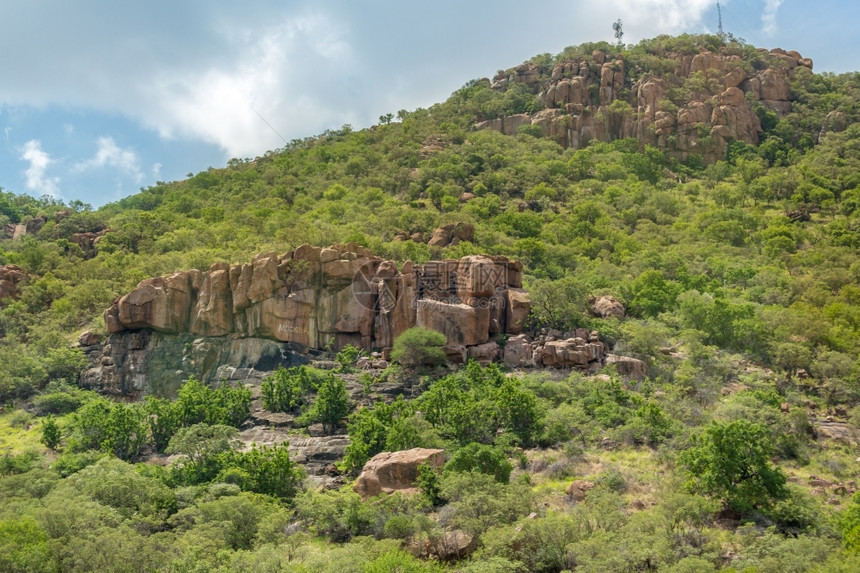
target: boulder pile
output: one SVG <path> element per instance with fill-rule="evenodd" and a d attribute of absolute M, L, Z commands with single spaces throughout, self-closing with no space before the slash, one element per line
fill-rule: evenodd
<path fill-rule="evenodd" d="M 575 149 L 586 147 L 591 140 L 608 141 L 624 138 L 635 138 L 643 145 L 654 145 L 683 160 L 694 154 L 701 155 L 706 164 L 725 156 L 728 143 L 734 140 L 756 145 L 763 130 L 751 103 L 758 102 L 781 117 L 791 111 L 790 84 L 798 69 L 812 70 L 813 62 L 796 52 L 775 48 L 766 55 L 774 64 L 762 70 L 747 71 L 740 56 L 706 51 L 696 54 L 673 54 L 675 69 L 667 78 L 690 83 L 686 100 L 676 105 L 668 101 L 672 86 L 666 78 L 649 75 L 631 85 L 625 85 L 627 62 L 621 57 L 612 59 L 597 49 L 591 56 L 557 62 L 548 78 L 542 78 L 537 66 L 530 62 L 499 73 L 493 78 L 492 89 L 502 92 L 515 84 L 524 84 L 535 93 L 543 109 L 534 114 L 517 114 L 476 123 L 476 129 L 490 129 L 514 136 L 524 124 L 540 127 L 543 136 Z M 619 99 L 630 106 L 610 106 Z"/>

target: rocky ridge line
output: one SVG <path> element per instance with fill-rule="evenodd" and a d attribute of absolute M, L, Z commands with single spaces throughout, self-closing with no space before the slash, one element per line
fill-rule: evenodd
<path fill-rule="evenodd" d="M 630 86 L 629 96 L 625 96 L 626 61 L 622 58 L 609 59 L 605 53 L 597 50 L 591 56 L 557 63 L 547 79 L 532 61 L 502 72 L 493 77 L 492 88 L 501 92 L 514 84 L 524 84 L 533 90 L 544 109 L 533 114 L 518 114 L 476 123 L 476 129 L 492 129 L 508 135 L 515 135 L 523 124 L 540 126 L 543 136 L 578 150 L 593 140 L 606 142 L 623 138 L 635 138 L 643 145 L 653 145 L 683 160 L 692 154 L 700 154 L 707 165 L 723 157 L 730 141 L 735 140 L 758 145 L 763 127 L 751 103 L 760 102 L 781 117 L 791 111 L 790 82 L 798 69 L 812 69 L 813 61 L 795 52 L 777 48 L 765 53 L 777 64 L 751 73 L 745 70 L 741 57 L 706 51 L 693 55 L 671 54 L 667 57 L 675 62 L 675 76 L 687 80 L 699 73 L 708 83 L 706 89 L 690 94 L 690 99 L 677 109 L 667 105 L 670 82 L 664 77 L 647 76 Z M 629 103 L 632 113 L 614 110 L 611 106 L 617 99 Z"/>

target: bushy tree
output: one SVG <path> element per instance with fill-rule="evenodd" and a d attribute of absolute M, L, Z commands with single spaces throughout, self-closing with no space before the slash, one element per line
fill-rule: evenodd
<path fill-rule="evenodd" d="M 446 342 L 445 335 L 436 331 L 416 326 L 405 331 L 394 340 L 391 356 L 392 360 L 406 367 L 435 366 L 445 362 L 446 356 L 442 348 Z"/>
<path fill-rule="evenodd" d="M 503 450 L 492 446 L 472 443 L 457 450 L 445 466 L 446 471 L 465 472 L 475 471 L 493 476 L 499 483 L 508 483 L 513 466 L 508 460 Z"/>
<path fill-rule="evenodd" d="M 219 454 L 230 451 L 238 445 L 236 428 L 225 425 L 212 425 L 201 423 L 179 429 L 170 440 L 165 452 L 169 454 L 180 454 L 188 460 L 176 469 L 182 476 L 181 481 L 192 483 L 198 483 L 212 479 L 221 470 L 221 462 L 218 458 Z"/>
<path fill-rule="evenodd" d="M 50 414 L 42 421 L 42 435 L 40 439 L 40 442 L 51 450 L 56 450 L 61 441 L 61 431 L 56 421 Z"/>
<path fill-rule="evenodd" d="M 698 436 L 694 439 L 693 446 L 679 454 L 678 461 L 684 468 L 688 477 L 687 485 L 692 491 L 708 494 L 722 500 L 729 508 L 742 513 L 752 509 L 768 507 L 775 501 L 787 497 L 786 478 L 782 471 L 770 462 L 773 451 L 770 432 L 765 426 L 738 419 L 727 424 L 713 422 Z"/>
<path fill-rule="evenodd" d="M 295 367 L 287 369 L 280 365 L 275 372 L 263 380 L 261 387 L 264 409 L 275 412 L 288 412 L 305 404 L 306 396 L 313 388 L 317 381 L 306 366 Z"/>
<path fill-rule="evenodd" d="M 322 423 L 325 431 L 332 432 L 346 415 L 349 411 L 349 397 L 343 380 L 331 373 L 318 387 L 316 400 L 308 411 L 302 417 L 302 421 L 307 423 L 318 422 Z"/>
<path fill-rule="evenodd" d="M 301 467 L 290 459 L 287 441 L 272 445 L 252 446 L 251 450 L 246 452 L 231 451 L 223 455 L 221 461 L 222 469 L 221 476 L 229 476 L 232 468 L 237 468 L 242 472 L 239 478 L 239 485 L 245 490 L 276 497 L 284 501 L 292 500 L 298 491 L 305 474 Z"/>

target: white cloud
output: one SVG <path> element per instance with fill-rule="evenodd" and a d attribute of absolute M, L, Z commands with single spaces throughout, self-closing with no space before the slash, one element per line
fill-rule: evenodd
<path fill-rule="evenodd" d="M 629 15 L 630 19 L 637 24 L 646 25 L 652 30 L 659 30 L 663 33 L 680 31 L 692 27 L 701 23 L 703 15 L 717 3 L 711 0 L 630 0 L 613 2 L 618 8 L 619 15 L 623 20 L 625 15 Z"/>
<path fill-rule="evenodd" d="M 333 114 L 330 90 L 338 75 L 346 73 L 352 61 L 352 51 L 345 38 L 345 31 L 336 21 L 320 12 L 283 21 L 280 25 L 252 34 L 242 34 L 233 29 L 228 36 L 240 58 L 197 73 L 173 70 L 164 72 L 150 84 L 145 101 L 153 103 L 140 114 L 163 136 L 190 135 L 218 145 L 233 157 L 254 156 L 263 150 L 283 146 L 282 136 L 288 138 L 317 128 L 321 119 Z"/>
<path fill-rule="evenodd" d="M 702 26 L 703 16 L 716 5 L 716 0 L 613 0 L 602 5 L 610 9 L 611 14 L 601 8 L 601 12 L 623 20 L 624 44 L 634 43 L 643 38 L 650 37 L 665 33 L 672 34 Z M 611 22 L 607 21 L 605 25 L 607 41 L 612 41 Z"/>
<path fill-rule="evenodd" d="M 37 192 L 40 195 L 49 195 L 53 197 L 59 197 L 59 178 L 46 176 L 46 171 L 49 165 L 53 162 L 48 153 L 42 150 L 40 141 L 35 139 L 27 142 L 21 149 L 21 159 L 29 162 L 31 164 L 25 172 L 26 180 L 26 186 L 29 190 Z"/>
<path fill-rule="evenodd" d="M 765 7 L 762 16 L 763 32 L 769 36 L 773 36 L 777 30 L 777 24 L 776 19 L 778 10 L 783 0 L 765 0 Z"/>
<path fill-rule="evenodd" d="M 128 149 L 122 149 L 117 145 L 112 137 L 99 137 L 97 140 L 98 148 L 94 156 L 88 160 L 75 165 L 75 171 L 83 171 L 108 166 L 117 168 L 134 177 L 138 182 L 142 179 L 142 175 L 137 156 L 134 152 Z"/>
<path fill-rule="evenodd" d="M 152 165 L 151 172 L 152 178 L 156 180 L 156 181 L 160 179 L 161 173 L 162 164 L 159 162 L 157 162 Z"/>

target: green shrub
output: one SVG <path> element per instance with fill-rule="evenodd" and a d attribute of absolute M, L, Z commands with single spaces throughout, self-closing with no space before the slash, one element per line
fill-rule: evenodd
<path fill-rule="evenodd" d="M 392 360 L 399 363 L 405 367 L 435 366 L 445 363 L 446 357 L 443 347 L 446 343 L 445 335 L 439 332 L 421 327 L 414 327 L 405 331 L 394 340 L 391 356 Z"/>
<path fill-rule="evenodd" d="M 505 452 L 498 448 L 492 446 L 475 443 L 471 443 L 457 450 L 445 466 L 446 471 L 461 472 L 479 472 L 493 476 L 495 480 L 501 483 L 508 483 L 513 466 L 507 459 Z"/>
<path fill-rule="evenodd" d="M 42 434 L 40 440 L 41 443 L 52 450 L 56 450 L 61 440 L 61 431 L 54 418 L 49 415 L 42 421 Z"/>
<path fill-rule="evenodd" d="M 319 422 L 323 424 L 324 431 L 333 432 L 349 411 L 349 397 L 343 380 L 330 373 L 317 389 L 317 396 L 315 402 L 301 418 L 299 422 L 308 424 L 315 422 Z"/>
<path fill-rule="evenodd" d="M 789 493 L 785 486 L 786 478 L 780 469 L 771 465 L 770 458 L 773 453 L 770 432 L 766 427 L 743 420 L 738 420 L 727 424 L 712 423 L 700 435 L 695 437 L 692 447 L 680 453 L 678 460 L 685 469 L 688 477 L 688 485 L 692 490 L 712 495 L 722 500 L 732 509 L 743 513 L 755 508 L 769 507 L 773 502 L 787 497 Z"/>

